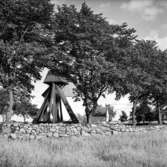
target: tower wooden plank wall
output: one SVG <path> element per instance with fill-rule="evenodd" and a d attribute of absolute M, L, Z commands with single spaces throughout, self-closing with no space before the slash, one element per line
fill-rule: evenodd
<path fill-rule="evenodd" d="M 78 123 L 78 120 L 72 109 L 67 100 L 61 88 L 66 85 L 68 84 L 67 80 L 59 75 L 53 75 L 51 71 L 49 71 L 45 79 L 44 83 L 48 84 L 50 86 L 46 90 L 42 95 L 44 96 L 44 101 L 43 103 L 36 119 L 34 119 L 34 123 L 52 123 L 63 122 L 62 103 L 63 102 L 71 119 L 72 122 L 74 123 Z"/>

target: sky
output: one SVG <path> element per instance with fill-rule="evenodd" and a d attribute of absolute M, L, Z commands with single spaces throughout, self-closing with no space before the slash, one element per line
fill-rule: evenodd
<path fill-rule="evenodd" d="M 127 23 L 129 27 L 132 27 L 136 29 L 136 34 L 138 37 L 138 39 L 146 39 L 153 40 L 157 41 L 159 48 L 163 50 L 167 48 L 167 22 L 166 18 L 167 14 L 167 0 L 85 0 L 88 5 L 95 13 L 102 13 L 105 18 L 112 24 L 121 24 L 125 22 Z M 48 87 L 42 83 L 46 75 L 47 71 L 48 70 L 44 70 L 42 73 L 42 80 L 35 83 L 35 89 L 32 94 L 36 97 L 32 100 L 33 103 L 38 105 L 38 107 L 40 107 L 42 103 L 42 99 L 41 95 L 43 91 Z M 84 0 L 52 0 L 52 2 L 56 5 L 66 4 L 68 5 L 73 4 L 79 9 L 84 1 Z M 127 99 L 123 99 L 122 102 L 127 103 Z M 121 103 L 117 104 L 118 105 Z"/>

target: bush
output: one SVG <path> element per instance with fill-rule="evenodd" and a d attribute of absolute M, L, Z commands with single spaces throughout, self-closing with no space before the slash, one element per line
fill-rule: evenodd
<path fill-rule="evenodd" d="M 92 112 L 92 116 L 101 116 L 105 117 L 106 113 L 106 107 L 104 107 L 100 105 L 98 105 L 96 110 L 93 114 Z"/>
<path fill-rule="evenodd" d="M 143 102 L 136 108 L 136 112 L 135 114 L 137 123 L 143 122 L 143 123 L 147 121 L 148 122 L 154 121 L 158 120 L 158 115 L 156 111 L 151 109 L 148 105 L 147 102 L 143 101 L 145 102 Z M 130 119 L 133 119 L 131 118 L 132 116 L 132 111 L 130 114 Z"/>
<path fill-rule="evenodd" d="M 125 111 L 122 111 L 122 112 L 119 119 L 121 122 L 124 122 L 128 120 L 128 117 Z"/>

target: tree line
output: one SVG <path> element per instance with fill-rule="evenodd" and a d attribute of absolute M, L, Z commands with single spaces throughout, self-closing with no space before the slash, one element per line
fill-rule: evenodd
<path fill-rule="evenodd" d="M 116 92 L 116 100 L 129 93 L 129 100 L 133 103 L 132 114 L 133 125 L 136 123 L 135 115 L 138 106 L 144 102 L 148 102 L 155 106 L 158 117 L 159 124 L 162 124 L 162 114 L 163 109 L 166 105 L 167 89 L 167 50 L 161 50 L 155 41 L 143 40 L 139 40 L 136 34 L 136 30 L 129 27 L 127 23 L 117 25 L 111 24 L 106 20 L 102 14 L 97 14 L 84 2 L 79 10 L 73 5 L 56 6 L 49 0 L 5 0 L 0 3 L 0 83 L 4 90 L 8 92 L 9 100 L 6 121 L 10 121 L 14 105 L 18 101 L 23 102 L 29 102 L 31 98 L 30 94 L 33 89 L 32 81 L 36 81 L 42 77 L 40 73 L 45 66 L 55 74 L 60 74 L 75 84 L 76 88 L 74 91 L 75 95 L 75 100 L 82 100 L 85 107 L 85 111 L 87 119 L 87 123 L 90 123 L 92 113 L 97 109 L 98 99 L 108 93 Z"/>

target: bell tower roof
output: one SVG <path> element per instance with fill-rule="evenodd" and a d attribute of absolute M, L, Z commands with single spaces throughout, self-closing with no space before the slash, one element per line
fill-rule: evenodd
<path fill-rule="evenodd" d="M 46 76 L 46 77 L 44 81 L 44 83 L 48 84 L 55 83 L 61 85 L 67 85 L 68 83 L 67 79 L 64 77 L 60 75 L 62 74 L 53 74 L 53 72 L 49 71 Z"/>

